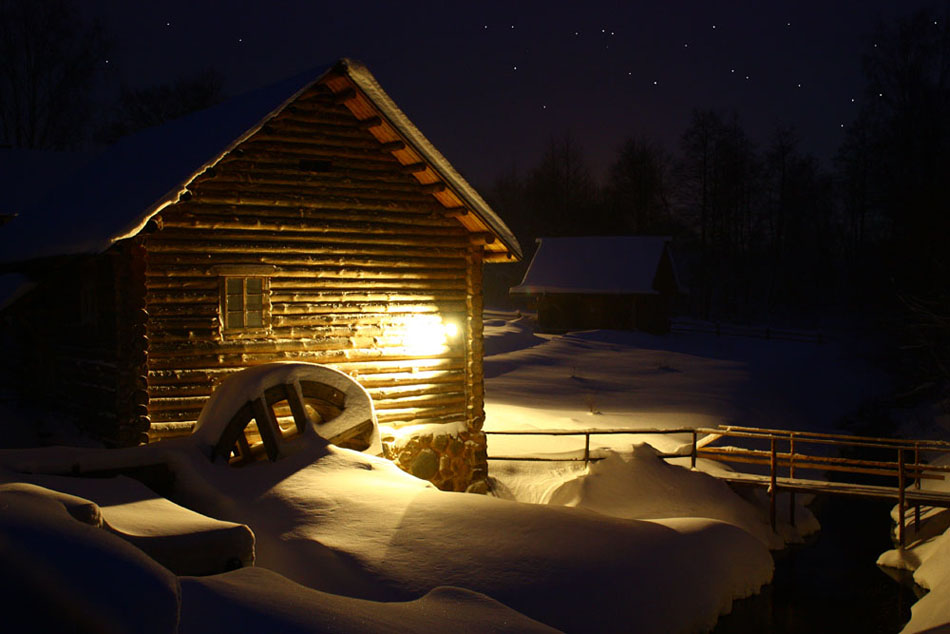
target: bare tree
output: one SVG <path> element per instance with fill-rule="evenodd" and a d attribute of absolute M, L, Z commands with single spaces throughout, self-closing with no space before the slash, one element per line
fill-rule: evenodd
<path fill-rule="evenodd" d="M 87 138 L 91 113 L 92 89 L 105 60 L 107 43 L 100 26 L 84 23 L 73 6 L 65 0 L 0 0 L 0 144 L 23 148 L 60 149 L 75 147 Z"/>
<path fill-rule="evenodd" d="M 223 80 L 219 73 L 209 69 L 188 77 L 182 77 L 171 83 L 136 89 L 124 84 L 121 88 L 119 100 L 113 116 L 99 135 L 101 141 L 111 143 L 123 136 L 145 128 L 155 126 L 195 111 L 210 107 L 221 101 Z"/>
<path fill-rule="evenodd" d="M 609 169 L 606 191 L 606 196 L 610 213 L 617 218 L 622 229 L 626 232 L 637 234 L 662 233 L 670 231 L 668 179 L 668 159 L 660 148 L 646 139 L 629 138 L 624 142 L 615 161 Z"/>

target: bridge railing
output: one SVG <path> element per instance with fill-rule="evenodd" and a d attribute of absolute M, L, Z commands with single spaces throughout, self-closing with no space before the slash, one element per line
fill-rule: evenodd
<path fill-rule="evenodd" d="M 838 473 L 882 476 L 897 479 L 892 487 L 873 486 L 844 482 L 844 486 L 826 492 L 847 493 L 847 486 L 864 493 L 870 491 L 878 497 L 895 498 L 898 504 L 898 539 L 902 548 L 905 542 L 905 512 L 908 506 L 908 488 L 914 501 L 914 528 L 920 525 L 921 486 L 922 480 L 943 480 L 950 466 L 927 463 L 922 458 L 950 452 L 950 442 L 927 440 L 887 438 L 737 426 L 650 429 L 519 430 L 486 430 L 486 434 L 516 436 L 584 436 L 583 457 L 515 456 L 489 456 L 493 460 L 582 461 L 586 464 L 601 458 L 591 455 L 590 437 L 600 435 L 630 435 L 691 434 L 690 453 L 664 453 L 661 457 L 689 457 L 691 467 L 695 469 L 697 458 L 705 458 L 721 462 L 768 466 L 767 480 L 748 482 L 768 486 L 770 501 L 770 521 L 774 530 L 776 523 L 776 499 L 779 489 L 786 489 L 790 494 L 789 512 L 791 523 L 795 523 L 795 490 L 808 490 L 807 483 L 811 483 L 810 490 L 821 491 L 821 482 L 800 478 L 802 471 L 833 471 Z M 875 450 L 894 457 L 869 459 L 841 456 L 842 450 Z M 735 446 L 711 446 L 715 442 L 725 438 L 740 439 L 745 442 L 762 441 L 766 449 Z M 815 450 L 818 445 L 839 449 L 837 456 L 822 455 Z M 950 492 L 946 492 L 945 506 L 950 506 Z"/>

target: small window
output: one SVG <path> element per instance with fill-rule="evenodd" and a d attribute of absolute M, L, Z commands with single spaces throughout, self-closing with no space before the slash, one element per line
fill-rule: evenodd
<path fill-rule="evenodd" d="M 257 277 L 226 277 L 224 281 L 222 313 L 224 318 L 224 331 L 250 331 L 263 329 L 265 325 L 265 314 L 266 304 L 265 299 L 266 287 L 265 278 Z"/>

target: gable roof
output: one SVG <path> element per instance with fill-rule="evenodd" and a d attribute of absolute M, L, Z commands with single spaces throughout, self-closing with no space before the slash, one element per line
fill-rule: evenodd
<path fill-rule="evenodd" d="M 654 284 L 656 274 L 670 238 L 649 236 L 606 237 L 538 238 L 539 245 L 520 285 L 511 288 L 510 292 L 516 294 L 566 293 L 593 294 L 657 294 Z"/>
<path fill-rule="evenodd" d="M 391 152 L 401 164 L 424 163 L 413 174 L 420 183 L 445 184 L 433 189 L 433 196 L 469 230 L 480 235 L 486 250 L 485 261 L 521 259 L 521 248 L 512 232 L 490 207 L 395 105 L 364 65 L 345 58 L 327 70 L 309 71 L 236 97 L 215 106 L 123 138 L 68 177 L 37 204 L 0 230 L 0 262 L 20 262 L 53 256 L 100 253 L 119 240 L 136 235 L 157 212 L 178 201 L 194 178 L 215 164 L 293 102 L 300 94 L 319 83 L 326 84 L 359 119 L 380 118 L 380 124 L 369 129 L 381 142 L 403 141 L 404 148 Z"/>

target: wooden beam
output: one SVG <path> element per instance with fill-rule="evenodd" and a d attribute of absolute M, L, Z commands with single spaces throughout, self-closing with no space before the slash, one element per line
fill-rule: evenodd
<path fill-rule="evenodd" d="M 368 129 L 381 126 L 383 122 L 379 116 L 375 116 L 365 119 L 359 120 L 357 125 L 361 129 Z"/>
<path fill-rule="evenodd" d="M 452 208 L 448 208 L 444 210 L 443 214 L 445 217 L 454 218 L 463 216 L 468 215 L 469 209 L 465 207 L 456 207 Z"/>
<path fill-rule="evenodd" d="M 484 232 L 480 232 L 478 233 L 472 233 L 470 236 L 470 241 L 472 244 L 479 245 L 490 244 L 495 241 L 495 237 L 492 233 Z"/>
<path fill-rule="evenodd" d="M 338 104 L 342 104 L 357 97 L 357 93 L 356 90 L 352 88 L 348 88 L 341 91 L 333 94 L 333 99 L 334 103 Z"/>
<path fill-rule="evenodd" d="M 430 183 L 421 185 L 421 190 L 425 193 L 429 194 L 440 193 L 445 191 L 446 187 L 445 183 L 441 182 Z"/>
<path fill-rule="evenodd" d="M 422 162 L 407 164 L 402 166 L 401 170 L 403 173 L 412 174 L 423 172 L 428 168 L 427 164 Z"/>
<path fill-rule="evenodd" d="M 392 141 L 393 142 L 382 143 L 380 146 L 381 151 L 386 152 L 392 152 L 401 150 L 405 149 L 406 145 L 402 140 Z"/>

